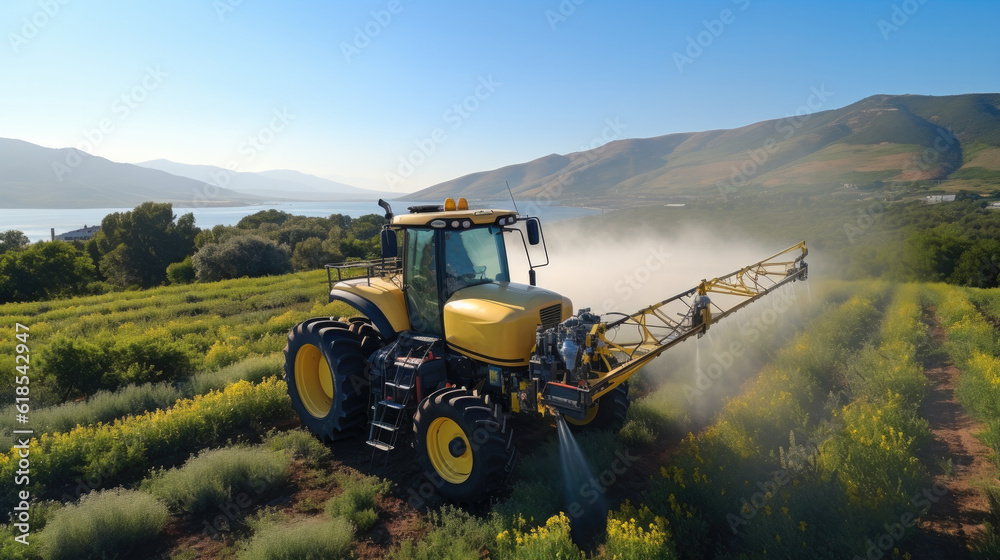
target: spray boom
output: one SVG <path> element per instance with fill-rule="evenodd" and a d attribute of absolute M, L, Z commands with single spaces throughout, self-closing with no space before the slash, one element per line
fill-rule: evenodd
<path fill-rule="evenodd" d="M 715 323 L 784 285 L 807 278 L 808 268 L 804 260 L 808 252 L 804 241 L 794 246 L 729 274 L 701 282 L 693 288 L 633 313 L 607 323 L 587 309 L 549 329 L 537 328 L 535 349 L 530 361 L 530 375 L 536 388 L 533 396 L 522 392 L 522 400 L 538 399 L 539 410 L 554 409 L 573 418 L 582 419 L 597 399 L 611 391 L 664 351 L 693 336 L 701 336 Z M 708 294 L 719 296 L 713 300 Z"/>

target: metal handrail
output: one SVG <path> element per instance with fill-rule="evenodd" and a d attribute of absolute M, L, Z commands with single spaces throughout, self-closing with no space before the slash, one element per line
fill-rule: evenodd
<path fill-rule="evenodd" d="M 399 257 L 388 258 L 365 261 L 348 262 L 325 265 L 328 278 L 328 287 L 331 291 L 334 284 L 338 282 L 363 278 L 368 280 L 368 286 L 372 277 L 387 278 L 400 274 L 402 270 L 402 262 Z"/>

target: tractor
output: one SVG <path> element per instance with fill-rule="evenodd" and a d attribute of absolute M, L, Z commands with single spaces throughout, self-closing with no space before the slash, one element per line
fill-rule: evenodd
<path fill-rule="evenodd" d="M 691 289 L 636 312 L 599 315 L 586 308 L 574 312 L 569 298 L 536 286 L 535 269 L 549 263 L 540 220 L 508 210 L 470 209 L 465 199 L 448 199 L 441 205 L 412 206 L 407 214 L 396 215 L 385 200 L 378 200 L 387 220 L 380 234 L 381 258 L 373 261 L 326 265 L 330 301 L 346 302 L 360 315 L 341 320 L 325 317 L 306 319 L 291 330 L 285 350 L 285 378 L 293 406 L 305 427 L 329 442 L 354 434 L 363 433 L 374 454 L 392 452 L 409 426 L 417 460 L 445 499 L 472 504 L 496 492 L 513 469 L 516 453 L 509 416 L 563 417 L 573 429 L 619 429 L 629 407 L 628 378 L 661 353 L 692 336 L 703 335 L 714 322 L 787 283 L 807 278 L 804 242 L 729 275 L 702 282 Z M 507 244 L 523 244 L 528 266 L 528 284 L 512 282 Z M 721 293 L 722 305 L 708 296 Z"/>

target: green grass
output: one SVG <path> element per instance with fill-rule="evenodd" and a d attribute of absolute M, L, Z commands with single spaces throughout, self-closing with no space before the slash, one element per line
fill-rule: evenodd
<path fill-rule="evenodd" d="M 218 508 L 224 511 L 232 509 L 245 510 L 260 501 L 261 497 L 283 485 L 287 480 L 290 457 L 284 453 L 267 449 L 261 446 L 249 447 L 236 446 L 206 451 L 186 462 L 183 466 L 165 471 L 160 471 L 143 482 L 143 489 L 160 499 L 175 511 L 191 513 L 200 513 Z"/>
<path fill-rule="evenodd" d="M 53 514 L 40 536 L 40 549 L 42 557 L 48 560 L 59 560 L 98 559 L 122 557 L 143 546 L 147 546 L 164 528 L 169 518 L 167 507 L 150 495 L 142 492 L 119 489 L 89 494 L 80 500 L 78 504 L 66 506 Z"/>
<path fill-rule="evenodd" d="M 482 557 L 481 550 L 495 547 L 497 535 L 503 530 L 499 516 L 494 515 L 487 519 L 482 519 L 452 505 L 445 505 L 441 509 L 428 513 L 426 523 L 429 528 L 420 540 L 405 540 L 390 557 L 396 560 L 476 560 Z"/>
<path fill-rule="evenodd" d="M 320 467 L 324 461 L 329 459 L 330 453 L 329 449 L 311 433 L 302 429 L 295 429 L 283 432 L 272 432 L 265 438 L 264 446 L 276 451 L 287 451 L 294 459 L 301 459 L 313 467 Z"/>
<path fill-rule="evenodd" d="M 73 402 L 35 410 L 31 416 L 31 427 L 37 435 L 58 432 L 67 432 L 78 426 L 88 426 L 102 422 L 107 423 L 121 417 L 157 409 L 166 409 L 184 396 L 182 391 L 166 383 L 127 386 L 117 391 L 101 391 L 94 394 L 85 402 Z M 17 428 L 15 413 L 11 405 L 0 418 L 0 444 L 5 449 L 9 449 L 14 443 L 12 430 Z"/>
<path fill-rule="evenodd" d="M 370 529 L 378 521 L 378 515 L 375 509 L 377 498 L 389 490 L 391 483 L 372 476 L 341 475 L 336 478 L 342 489 L 342 493 L 329 500 L 324 507 L 329 518 L 343 518 L 348 520 L 359 529 L 363 531 Z"/>
<path fill-rule="evenodd" d="M 349 558 L 354 529 L 351 523 L 344 518 L 334 519 L 306 519 L 285 525 L 277 524 L 262 527 L 242 546 L 237 555 L 240 560 L 336 560 Z"/>
<path fill-rule="evenodd" d="M 283 371 L 284 357 L 279 351 L 265 356 L 250 356 L 239 361 L 215 370 L 209 370 L 196 373 L 190 380 L 189 396 L 205 394 L 212 390 L 220 390 L 232 383 L 242 380 L 257 383 L 268 377 L 275 375 L 281 375 Z"/>

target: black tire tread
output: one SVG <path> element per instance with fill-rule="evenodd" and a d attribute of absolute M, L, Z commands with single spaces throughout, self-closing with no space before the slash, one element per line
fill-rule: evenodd
<path fill-rule="evenodd" d="M 468 431 L 467 426 L 474 426 L 480 429 L 490 426 L 487 436 L 478 446 L 477 454 L 474 458 L 473 471 L 468 481 L 457 485 L 444 481 L 438 490 L 441 495 L 452 501 L 465 504 L 474 504 L 487 499 L 504 484 L 512 468 L 516 452 L 512 444 L 512 430 L 502 416 L 498 416 L 485 400 L 465 388 L 446 388 L 429 395 L 419 404 L 413 418 L 414 445 L 420 465 L 428 473 L 436 474 L 427 454 L 424 435 L 431 422 L 450 409 L 456 411 L 464 430 Z M 475 446 L 475 438 L 470 436 L 470 440 Z"/>
<path fill-rule="evenodd" d="M 358 383 L 351 381 L 352 376 L 367 376 L 367 356 L 362 339 L 352 332 L 349 324 L 323 317 L 309 318 L 295 326 L 291 331 L 284 349 L 285 361 L 284 371 L 287 388 L 294 408 L 305 426 L 322 439 L 333 441 L 363 426 L 367 422 L 366 409 L 368 397 L 364 390 L 359 391 Z M 321 419 L 314 417 L 305 410 L 297 393 L 294 375 L 295 352 L 304 344 L 313 344 L 320 348 L 334 374 L 337 397 L 329 415 Z"/>

